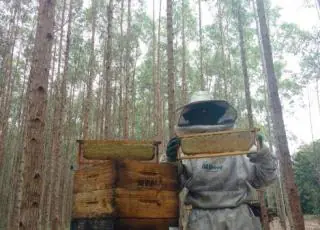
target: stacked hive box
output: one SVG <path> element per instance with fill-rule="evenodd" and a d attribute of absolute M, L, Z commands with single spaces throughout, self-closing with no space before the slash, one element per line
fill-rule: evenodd
<path fill-rule="evenodd" d="M 110 160 L 100 161 L 96 164 L 92 160 L 87 167 L 82 167 L 76 171 L 74 178 L 73 219 L 73 223 L 82 223 L 82 227 L 78 224 L 74 224 L 74 229 L 158 229 L 160 230 L 169 229 L 169 226 L 177 226 L 178 218 L 178 194 L 177 175 L 176 166 L 169 164 L 161 164 L 154 162 L 145 162 L 130 160 L 116 159 L 118 160 Z M 103 227 L 97 227 L 103 220 L 104 222 Z M 102 221 L 93 221 L 98 219 Z M 86 228 L 85 225 L 90 226 Z"/>

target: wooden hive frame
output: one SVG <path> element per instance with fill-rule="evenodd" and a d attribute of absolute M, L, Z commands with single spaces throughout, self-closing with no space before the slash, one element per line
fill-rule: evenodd
<path fill-rule="evenodd" d="M 142 141 L 132 140 L 77 140 L 79 145 L 78 152 L 78 166 L 88 165 L 92 165 L 102 163 L 106 160 L 110 160 L 115 159 L 119 160 L 124 159 L 140 160 L 145 161 L 154 161 L 159 163 L 159 146 L 161 143 L 160 141 L 156 141 L 146 140 Z M 135 153 L 126 155 L 128 146 L 135 148 Z M 88 147 L 92 147 L 90 146 L 98 147 L 98 146 L 102 149 L 92 148 L 92 149 L 97 151 L 92 153 L 87 154 Z M 113 154 L 109 151 L 123 151 L 121 155 L 117 154 Z M 138 151 L 144 151 L 145 156 L 141 156 L 141 152 Z M 117 148 L 117 145 L 122 146 Z M 107 155 L 105 152 L 102 151 L 107 151 Z"/>
<path fill-rule="evenodd" d="M 178 155 L 178 159 L 191 159 L 206 158 L 223 156 L 227 156 L 240 155 L 247 154 L 252 146 L 256 143 L 256 136 L 259 129 L 252 129 L 248 130 L 244 129 L 235 129 L 237 130 L 219 131 L 221 132 L 204 133 L 180 136 L 181 140 L 181 148 Z"/>

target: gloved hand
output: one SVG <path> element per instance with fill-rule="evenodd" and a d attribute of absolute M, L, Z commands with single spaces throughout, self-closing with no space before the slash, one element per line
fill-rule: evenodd
<path fill-rule="evenodd" d="M 262 134 L 257 134 L 257 150 L 254 151 L 247 154 L 247 156 L 250 160 L 251 162 L 256 163 L 261 162 L 266 156 L 266 155 L 270 154 L 270 152 L 268 148 L 264 145 L 263 140 L 264 138 Z"/>
<path fill-rule="evenodd" d="M 180 146 L 180 144 L 181 142 L 179 137 L 174 137 L 170 139 L 168 143 L 166 153 L 168 161 L 176 161 L 177 157 L 177 153 Z"/>

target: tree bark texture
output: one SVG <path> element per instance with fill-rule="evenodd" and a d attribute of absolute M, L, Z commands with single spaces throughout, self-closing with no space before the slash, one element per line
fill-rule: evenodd
<path fill-rule="evenodd" d="M 106 54 L 105 75 L 106 93 L 105 104 L 106 102 L 105 109 L 105 121 L 104 138 L 109 138 L 111 134 L 111 99 L 112 91 L 111 93 L 112 68 L 111 70 L 112 62 L 112 39 L 113 33 L 112 35 L 113 26 L 112 21 L 113 23 L 113 0 L 110 0 L 107 9 L 107 17 L 108 21 L 107 30 L 107 35 Z M 116 98 L 114 95 L 114 100 L 116 100 Z"/>
<path fill-rule="evenodd" d="M 34 47 L 29 80 L 29 86 L 27 106 L 26 131 L 24 142 L 24 146 L 23 157 L 24 161 L 23 182 L 23 197 L 21 205 L 21 214 L 19 223 L 20 229 L 36 229 L 39 227 L 40 213 L 40 204 L 42 191 L 42 187 L 44 182 L 43 167 L 44 169 L 44 138 L 45 120 L 47 101 L 48 80 L 50 65 L 51 53 L 53 38 L 54 15 L 55 9 L 55 0 L 39 0 L 38 22 L 36 32 L 35 46 Z"/>
<path fill-rule="evenodd" d="M 123 117 L 124 115 L 123 133 L 123 137 L 126 139 L 130 138 L 129 137 L 129 95 L 130 75 L 130 63 L 131 45 L 130 41 L 131 37 L 131 0 L 128 0 L 128 8 L 127 23 L 126 42 L 126 49 L 125 64 L 124 62 L 125 68 L 125 79 L 124 83 L 125 88 L 124 103 L 124 112 Z"/>
<path fill-rule="evenodd" d="M 170 137 L 174 137 L 175 112 L 175 85 L 174 66 L 173 45 L 173 34 L 172 13 L 172 0 L 167 0 L 167 50 L 168 72 L 168 106 L 169 128 L 169 133 Z"/>
<path fill-rule="evenodd" d="M 288 194 L 289 204 L 291 211 L 293 219 L 294 227 L 297 230 L 305 230 L 303 216 L 300 204 L 300 199 L 297 187 L 294 181 L 294 178 L 292 166 L 292 162 L 290 156 L 284 123 L 283 119 L 282 108 L 280 101 L 278 90 L 277 80 L 275 74 L 273 63 L 272 50 L 269 35 L 268 29 L 265 16 L 264 4 L 263 0 L 257 0 L 256 2 L 262 42 L 263 48 L 263 53 L 266 66 L 269 98 L 273 128 L 275 135 L 275 139 L 276 145 L 280 153 L 280 161 L 284 168 L 284 172 L 285 188 Z"/>
<path fill-rule="evenodd" d="M 220 40 L 220 49 L 222 60 L 221 59 L 222 64 L 221 69 L 222 67 L 222 71 L 218 71 L 220 72 L 219 77 L 220 77 L 219 81 L 223 80 L 224 90 L 223 94 L 225 100 L 228 100 L 228 87 L 226 73 L 226 64 L 225 51 L 224 38 L 223 19 L 223 13 L 222 4 L 221 0 L 219 0 L 218 3 L 218 13 Z M 223 95 L 218 95 L 221 97 Z"/>
<path fill-rule="evenodd" d="M 204 90 L 205 88 L 205 83 L 203 73 L 203 57 L 202 40 L 202 23 L 201 4 L 201 0 L 198 0 L 198 4 L 199 20 L 199 43 L 200 61 L 200 84 L 201 90 Z"/>
<path fill-rule="evenodd" d="M 67 95 L 67 78 L 69 63 L 69 58 L 70 44 L 71 34 L 72 12 L 72 0 L 70 0 L 69 4 L 68 17 L 68 25 L 67 30 L 66 45 L 64 53 L 64 60 L 63 73 L 61 81 L 60 89 L 59 124 L 60 124 L 59 131 L 60 135 L 58 141 L 60 142 L 59 146 L 61 146 L 63 142 L 62 136 L 67 137 L 64 134 L 66 107 L 67 99 L 66 101 Z M 55 194 L 57 194 L 57 204 L 54 211 L 56 214 L 54 221 L 55 221 L 54 225 L 55 229 L 60 229 L 64 227 L 64 220 L 65 216 L 63 215 L 62 208 L 66 205 L 63 202 L 64 195 L 63 190 L 64 186 L 66 186 L 65 179 L 66 181 L 66 170 L 70 168 L 68 164 L 68 158 L 67 156 L 68 152 L 64 153 L 62 152 L 60 147 L 61 156 L 58 162 L 59 166 L 59 170 L 55 178 L 57 181 L 55 189 Z"/>
<path fill-rule="evenodd" d="M 157 126 L 157 133 L 159 136 L 159 138 L 162 143 L 159 147 L 159 152 L 162 152 L 163 147 L 164 143 L 163 120 L 164 119 L 163 114 L 163 100 L 161 96 L 161 69 L 161 47 L 160 43 L 161 25 L 161 10 L 162 0 L 159 0 L 159 8 L 158 27 L 157 50 L 157 68 L 156 91 L 156 104 L 158 112 L 156 117 L 158 125 Z"/>
<path fill-rule="evenodd" d="M 186 72 L 186 50 L 185 31 L 185 0 L 182 0 L 182 80 L 181 78 L 182 84 L 182 103 L 185 104 L 187 103 L 187 91 Z M 200 0 L 199 1 L 199 14 L 201 10 Z M 202 42 L 202 34 L 202 32 L 200 36 Z M 201 61 L 202 59 L 202 51 L 201 53 Z M 199 18 L 199 24 L 200 22 L 200 16 Z M 202 47 L 202 43 L 201 43 L 200 47 Z M 201 87 L 204 87 L 204 85 L 201 85 Z M 201 65 L 202 67 L 202 62 Z M 201 76 L 203 77 L 203 75 Z M 202 79 L 203 82 L 203 78 Z"/>
<path fill-rule="evenodd" d="M 91 8 L 92 12 L 92 22 L 91 45 L 91 51 L 89 63 L 89 75 L 87 85 L 87 93 L 85 105 L 84 117 L 83 138 L 83 139 L 87 139 L 89 134 L 89 122 L 90 104 L 92 100 L 92 85 L 94 80 L 95 74 L 95 40 L 96 20 L 96 1 L 92 0 L 92 4 Z"/>
<path fill-rule="evenodd" d="M 237 16 L 238 22 L 239 41 L 242 71 L 244 79 L 245 93 L 246 102 L 248 119 L 248 123 L 250 128 L 253 128 L 254 125 L 252 108 L 251 97 L 250 88 L 250 84 L 247 67 L 246 53 L 245 46 L 244 36 L 243 25 L 242 15 L 243 13 L 242 11 L 241 0 L 238 4 Z"/>
<path fill-rule="evenodd" d="M 62 85 L 65 85 L 65 79 L 63 80 L 61 76 L 62 53 L 63 49 L 64 28 L 66 7 L 66 0 L 64 0 L 61 14 L 60 31 L 59 45 L 57 74 L 55 84 L 54 114 L 53 116 L 52 139 L 52 146 L 51 152 L 52 154 L 50 166 L 51 176 L 48 182 L 50 184 L 49 189 L 48 197 L 50 201 L 48 205 L 50 208 L 50 221 L 49 226 L 52 226 L 53 229 L 57 229 L 60 224 L 59 223 L 61 217 L 58 212 L 59 201 L 59 196 L 58 191 L 60 183 L 59 182 L 60 176 L 61 178 L 60 171 L 62 162 L 61 157 L 61 143 L 62 139 L 61 137 L 63 125 L 62 123 L 64 102 L 63 101 L 63 93 L 65 96 L 65 89 L 63 89 Z"/>

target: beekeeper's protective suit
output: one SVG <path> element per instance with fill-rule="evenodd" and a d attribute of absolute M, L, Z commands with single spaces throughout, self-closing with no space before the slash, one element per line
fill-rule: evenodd
<path fill-rule="evenodd" d="M 237 156 L 183 160 L 180 169 L 181 185 L 187 189 L 187 194 L 185 200 L 185 204 L 193 207 L 188 219 L 187 230 L 254 230 L 261 229 L 259 217 L 255 216 L 247 202 L 253 199 L 253 189 L 269 185 L 276 177 L 276 158 L 272 156 L 267 147 L 263 145 L 258 152 Z M 212 100 L 210 94 L 204 91 L 200 91 L 193 95 L 190 103 L 182 107 L 178 124 L 175 129 L 177 136 L 184 134 L 211 132 L 233 129 L 237 115 L 236 111 L 228 102 L 224 101 Z M 166 153 L 167 161 L 176 161 L 177 152 L 180 145 L 180 141 L 178 137 L 174 137 L 169 141 Z"/>

